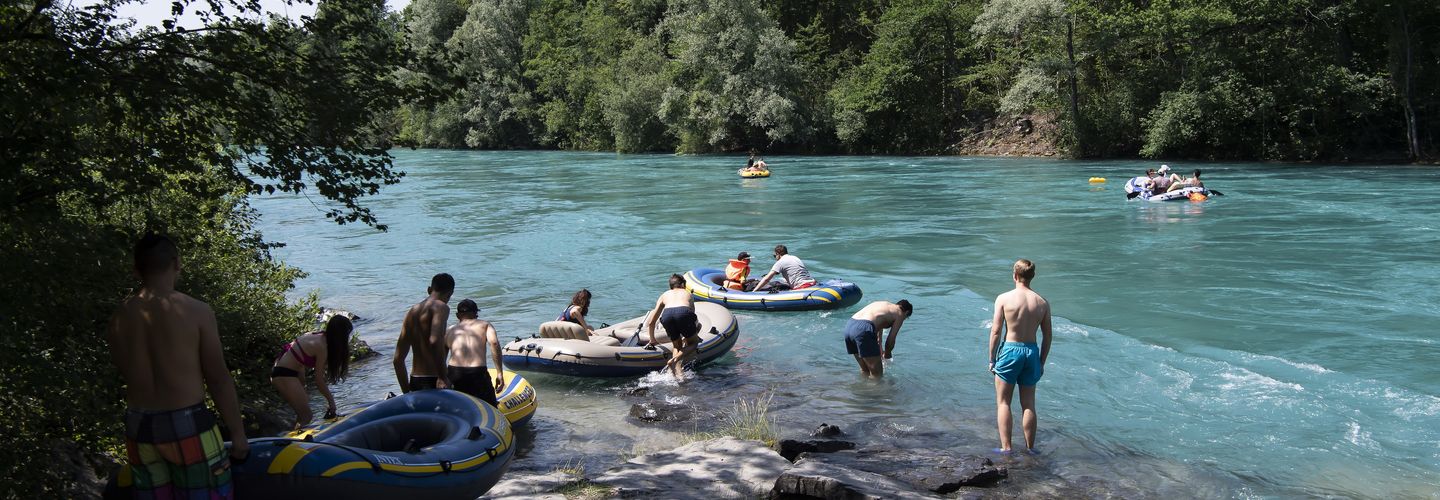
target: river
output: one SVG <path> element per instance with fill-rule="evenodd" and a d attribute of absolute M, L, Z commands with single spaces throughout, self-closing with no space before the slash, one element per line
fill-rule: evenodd
<path fill-rule="evenodd" d="M 1023 256 L 1038 264 L 1033 287 L 1053 304 L 1055 339 L 1039 392 L 1039 455 L 993 458 L 1011 468 L 1010 493 L 1042 496 L 1099 490 L 1130 497 L 1265 497 L 1318 496 L 1440 498 L 1440 297 L 1440 170 L 1422 167 L 1171 163 L 1178 172 L 1200 167 L 1209 186 L 1225 194 L 1200 203 L 1127 201 L 1120 186 L 1154 162 L 945 157 L 773 157 L 771 179 L 738 179 L 743 157 L 420 150 L 394 153 L 406 179 L 366 201 L 390 231 L 326 222 L 318 196 L 276 195 L 254 198 L 265 239 L 288 244 L 273 254 L 310 274 L 298 283 L 297 296 L 317 291 L 323 305 L 348 309 L 364 318 L 357 331 L 386 357 L 361 363 L 335 391 L 343 409 L 397 391 L 389 356 L 405 308 L 423 298 L 431 275 L 449 271 L 458 282 L 455 299 L 474 298 L 505 339 L 531 334 L 583 286 L 595 292 L 591 322 L 617 322 L 642 314 L 664 288 L 668 276 L 697 266 L 719 267 L 741 250 L 755 254 L 756 277 L 771 265 L 770 248 L 783 242 L 820 278 L 840 277 L 861 285 L 865 301 L 909 299 L 915 306 L 883 381 L 863 381 L 841 343 L 843 324 L 854 310 L 778 313 L 738 312 L 742 337 L 730 356 L 699 370 L 696 380 L 679 387 L 660 378 L 588 380 L 530 374 L 543 402 L 515 467 L 608 466 L 625 456 L 670 446 L 676 430 L 639 425 L 625 418 L 637 386 L 654 386 L 658 398 L 714 406 L 769 394 L 782 435 L 802 434 L 822 421 L 839 424 L 863 443 L 938 446 L 983 455 L 995 446 L 994 391 L 985 353 L 993 297 L 1011 288 L 1010 263 Z"/>

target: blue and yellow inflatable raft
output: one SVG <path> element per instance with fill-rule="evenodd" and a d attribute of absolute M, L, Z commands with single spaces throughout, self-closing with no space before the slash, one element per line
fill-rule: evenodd
<path fill-rule="evenodd" d="M 696 268 L 685 274 L 687 288 L 697 300 L 720 304 L 730 309 L 777 311 L 807 310 L 841 308 L 856 304 L 861 300 L 863 294 L 858 285 L 851 282 L 835 279 L 826 280 L 811 288 L 776 292 L 747 292 L 729 289 L 721 286 L 725 278 L 724 270 L 708 268 Z"/>
<path fill-rule="evenodd" d="M 378 403 L 299 437 L 252 439 L 250 458 L 232 467 L 236 490 L 246 497 L 273 500 L 292 498 L 428 498 L 473 499 L 489 490 L 507 470 L 514 453 L 514 438 L 509 420 L 500 410 L 465 394 L 447 389 L 413 392 Z"/>

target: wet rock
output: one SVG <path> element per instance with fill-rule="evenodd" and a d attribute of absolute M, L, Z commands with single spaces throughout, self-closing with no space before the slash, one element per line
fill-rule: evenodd
<path fill-rule="evenodd" d="M 630 416 L 645 422 L 677 422 L 690 420 L 694 415 L 693 411 L 688 405 L 660 402 L 644 402 L 631 405 Z"/>
<path fill-rule="evenodd" d="M 592 480 L 596 484 L 613 487 L 616 494 L 622 497 L 635 497 L 681 499 L 752 498 L 770 490 L 790 463 L 773 450 L 758 441 L 743 440 L 728 436 L 694 443 L 677 448 L 636 457 Z"/>
<path fill-rule="evenodd" d="M 378 356 L 379 354 L 370 347 L 367 342 L 356 337 L 352 337 L 351 342 L 351 361 L 353 362 Z"/>
<path fill-rule="evenodd" d="M 793 462 L 802 453 L 830 453 L 855 449 L 856 444 L 848 441 L 834 440 L 805 440 L 783 439 L 778 443 L 779 453 L 785 458 Z"/>
<path fill-rule="evenodd" d="M 483 500 L 537 499 L 546 500 L 563 500 L 567 497 L 559 492 L 563 489 L 585 479 L 567 472 L 558 470 L 547 473 L 525 472 L 513 471 L 505 475 L 501 481 L 479 498 Z"/>
<path fill-rule="evenodd" d="M 316 316 L 319 323 L 327 323 L 333 316 L 343 316 L 353 322 L 358 321 L 360 318 L 353 313 L 347 310 L 340 309 L 322 308 L 322 311 Z"/>
<path fill-rule="evenodd" d="M 833 468 L 877 474 L 909 486 L 903 490 L 927 494 L 933 493 L 948 494 L 967 486 L 991 487 L 1007 477 L 1008 471 L 1002 467 L 997 467 L 986 457 L 957 454 L 941 450 L 921 449 L 865 449 L 824 454 L 803 453 L 795 465 L 799 472 L 795 488 L 806 491 L 829 491 L 838 487 L 832 482 L 819 481 L 819 472 Z M 843 479 L 830 475 L 830 479 Z M 874 486 L 867 483 L 861 486 Z"/>
<path fill-rule="evenodd" d="M 826 423 L 821 423 L 811 434 L 812 437 L 828 438 L 842 435 L 845 433 L 837 426 Z"/>
<path fill-rule="evenodd" d="M 917 491 L 906 483 L 875 473 L 814 459 L 811 455 L 807 454 L 791 468 L 784 471 L 775 482 L 770 497 L 780 499 L 813 498 L 832 500 L 873 500 L 899 498 L 906 499 L 941 498 L 931 493 Z"/>

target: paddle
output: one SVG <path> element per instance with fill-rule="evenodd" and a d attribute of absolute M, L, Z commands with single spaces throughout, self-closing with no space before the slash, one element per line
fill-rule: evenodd
<path fill-rule="evenodd" d="M 1127 199 L 1133 199 L 1141 195 L 1141 191 L 1134 191 L 1136 192 L 1131 192 L 1126 195 Z"/>
<path fill-rule="evenodd" d="M 1208 192 L 1216 196 L 1225 196 L 1223 193 L 1213 189 L 1209 189 Z"/>

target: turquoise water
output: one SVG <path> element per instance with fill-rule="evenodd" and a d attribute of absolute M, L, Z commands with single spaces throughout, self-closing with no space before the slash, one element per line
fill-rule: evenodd
<path fill-rule="evenodd" d="M 860 284 L 867 300 L 909 298 L 917 310 L 901 334 L 886 381 L 862 381 L 841 343 L 841 328 L 852 311 L 740 314 L 742 337 L 732 357 L 700 370 L 697 382 L 676 388 L 654 380 L 587 381 L 532 375 L 543 399 L 529 458 L 542 465 L 582 454 L 621 455 L 664 446 L 675 434 L 625 422 L 626 390 L 657 384 L 667 400 L 700 401 L 705 395 L 776 394 L 775 417 L 788 433 L 803 432 L 822 418 L 840 423 L 863 441 L 939 445 L 974 454 L 995 447 L 993 387 L 985 352 L 993 296 L 1010 288 L 1009 263 L 1022 256 L 1038 263 L 1034 288 L 1051 301 L 1055 317 L 1054 350 L 1039 388 L 1040 456 L 995 458 L 1010 465 L 1016 493 L 1061 496 L 1097 482 L 1122 496 L 1285 497 L 1297 495 L 1440 498 L 1440 307 L 1440 266 L 1435 265 L 1440 221 L 1440 172 L 1433 168 L 1204 164 L 1206 180 L 1226 195 L 1202 203 L 1126 201 L 1119 186 L 1152 163 L 937 157 L 774 157 L 772 179 L 739 179 L 733 171 L 744 158 L 529 152 L 400 151 L 395 163 L 409 175 L 368 202 L 390 232 L 325 222 L 316 197 L 274 196 L 256 199 L 265 238 L 289 244 L 275 255 L 309 272 L 299 291 L 317 290 L 323 303 L 365 316 L 361 334 L 388 355 L 405 308 L 423 297 L 431 274 L 449 271 L 458 281 L 456 297 L 473 297 L 505 337 L 527 335 L 559 313 L 573 291 L 586 286 L 596 294 L 591 317 L 612 323 L 642 314 L 664 288 L 668 274 L 700 266 L 719 267 L 741 249 L 757 255 L 756 271 L 769 268 L 769 248 L 784 242 L 819 277 L 841 277 Z M 345 407 L 396 390 L 388 358 L 366 364 L 337 392 Z M 1108 185 L 1087 185 L 1089 176 L 1109 177 Z"/>

